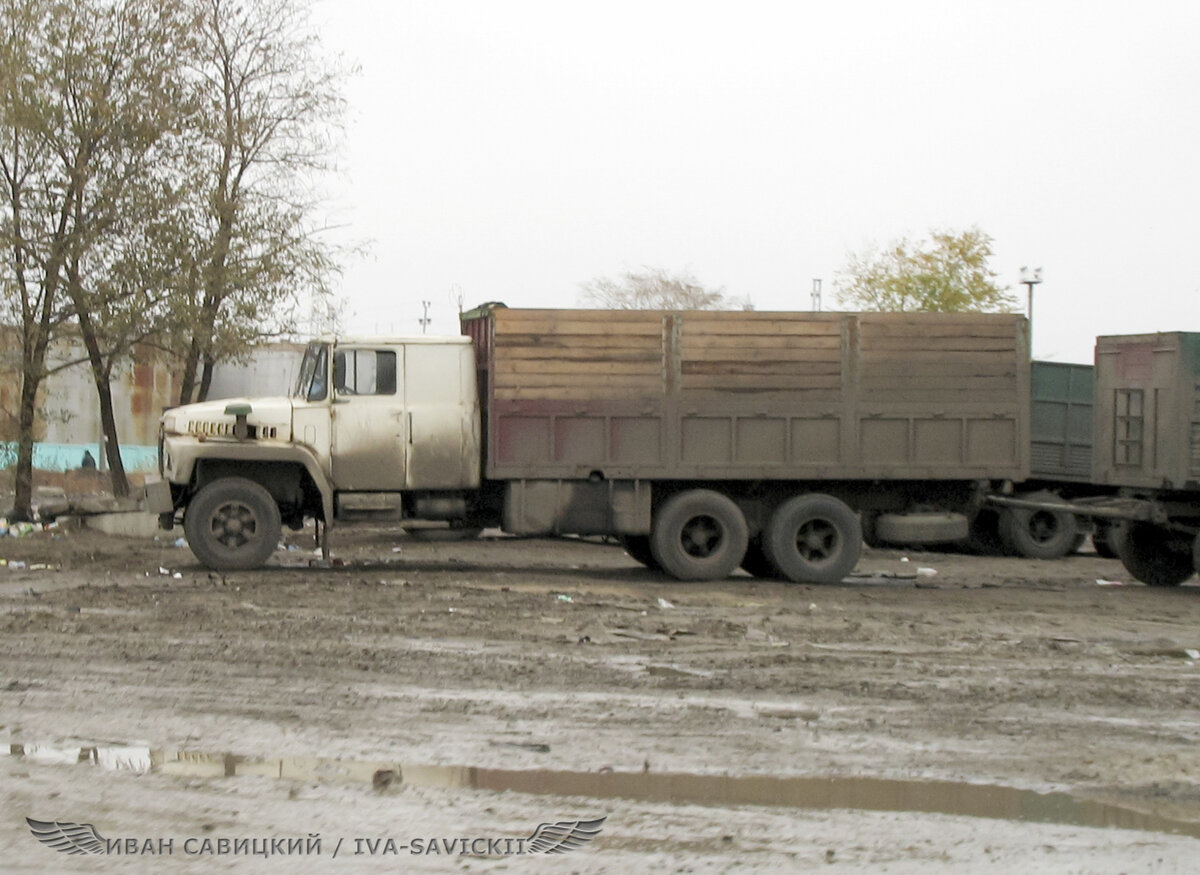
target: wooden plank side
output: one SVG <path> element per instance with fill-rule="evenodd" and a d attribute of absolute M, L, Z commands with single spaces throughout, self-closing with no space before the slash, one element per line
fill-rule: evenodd
<path fill-rule="evenodd" d="M 957 364 L 964 362 L 981 363 L 996 367 L 1005 366 L 1012 368 L 1018 360 L 1016 350 L 1010 349 L 982 350 L 978 349 L 958 350 L 942 350 L 925 348 L 910 350 L 872 348 L 863 350 L 860 359 L 864 366 L 873 367 L 890 367 L 899 362 L 927 362 L 931 363 L 946 362 Z"/>
<path fill-rule="evenodd" d="M 511 318 L 497 319 L 495 326 L 496 337 L 500 339 L 512 334 L 569 336 L 574 335 L 595 335 L 618 336 L 639 335 L 660 336 L 662 332 L 662 317 L 655 314 L 631 311 L 612 311 L 612 319 L 599 319 L 586 315 L 589 311 L 531 311 L 539 315 L 528 315 L 521 318 Z M 497 311 L 506 314 L 512 314 L 520 311 Z M 634 318 L 630 318 L 626 313 L 634 313 Z"/>
<path fill-rule="evenodd" d="M 869 323 L 860 324 L 861 335 L 865 345 L 872 345 L 876 342 L 891 339 L 920 336 L 956 340 L 972 338 L 1011 339 L 1015 336 L 1015 326 L 1011 323 L 992 323 L 956 325 L 937 322 L 924 324 L 873 325 Z"/>
<path fill-rule="evenodd" d="M 997 364 L 965 358 L 961 360 L 945 362 L 924 360 L 920 361 L 911 361 L 899 360 L 860 370 L 860 379 L 866 381 L 884 378 L 917 378 L 933 376 L 945 376 L 949 378 L 974 377 L 984 376 L 1014 378 L 1017 371 L 1016 363 L 1011 360 Z"/>
<path fill-rule="evenodd" d="M 620 350 L 662 353 L 662 339 L 660 335 L 632 335 L 597 333 L 592 334 L 559 336 L 555 335 L 513 334 L 504 335 L 496 339 L 495 347 L 507 350 L 520 350 L 539 351 L 550 353 L 573 350 Z"/>
<path fill-rule="evenodd" d="M 661 386 L 649 387 L 641 391 L 627 386 L 613 384 L 607 382 L 586 388 L 586 397 L 581 397 L 579 387 L 564 388 L 555 386 L 549 387 L 530 386 L 525 384 L 509 386 L 495 386 L 493 396 L 495 400 L 509 401 L 561 402 L 566 403 L 585 404 L 595 401 L 615 401 L 635 403 L 640 407 L 648 405 L 655 406 L 662 402 Z"/>
<path fill-rule="evenodd" d="M 841 388 L 841 375 L 788 375 L 784 376 L 748 374 L 740 375 L 701 375 L 685 375 L 683 390 L 692 389 L 735 388 L 753 391 L 761 391 L 786 389 Z"/>
<path fill-rule="evenodd" d="M 623 309 L 595 309 L 577 308 L 565 309 L 543 308 L 499 308 L 490 312 L 499 332 L 512 330 L 512 326 L 533 322 L 554 321 L 587 322 L 602 325 L 618 322 L 652 322 L 660 324 L 666 311 Z"/>
<path fill-rule="evenodd" d="M 737 334 L 728 336 L 691 334 L 685 333 L 681 339 L 680 348 L 684 355 L 691 355 L 697 352 L 712 349 L 728 350 L 733 353 L 748 349 L 758 349 L 782 351 L 803 351 L 824 352 L 837 358 L 841 345 L 841 335 L 822 336 L 770 335 L 755 335 Z"/>
<path fill-rule="evenodd" d="M 494 378 L 496 386 L 560 387 L 569 390 L 598 385 L 618 385 L 630 387 L 649 387 L 662 388 L 662 378 L 660 374 L 607 374 L 591 372 L 568 374 L 542 373 L 495 373 Z"/>
<path fill-rule="evenodd" d="M 661 361 L 622 361 L 610 359 L 598 359 L 585 361 L 571 360 L 552 360 L 546 359 L 526 360 L 507 357 L 495 366 L 496 376 L 514 376 L 527 374 L 572 376 L 577 375 L 591 375 L 595 376 L 623 374 L 659 377 L 663 371 Z"/>
<path fill-rule="evenodd" d="M 707 361 L 684 360 L 682 364 L 682 372 L 685 377 L 695 375 L 717 375 L 738 376 L 773 375 L 784 376 L 841 375 L 840 362 L 823 362 L 729 361 L 725 360 Z"/>
<path fill-rule="evenodd" d="M 662 352 L 659 344 L 649 347 L 638 348 L 626 345 L 607 347 L 596 345 L 580 346 L 576 345 L 553 348 L 542 346 L 522 346 L 514 345 L 504 346 L 504 358 L 512 360 L 623 360 L 662 361 Z"/>
<path fill-rule="evenodd" d="M 1015 325 L 1024 321 L 1024 317 L 1018 314 L 1004 313 L 965 313 L 923 312 L 863 312 L 854 314 L 865 328 L 870 327 L 894 328 L 898 326 L 925 325 L 952 327 L 959 331 L 980 326 L 1000 326 L 1009 334 L 1015 333 Z"/>
<path fill-rule="evenodd" d="M 689 322 L 685 317 L 683 330 L 685 336 L 719 336 L 744 335 L 748 336 L 829 337 L 839 337 L 841 331 L 840 322 L 827 322 L 791 321 L 784 319 L 749 323 L 731 317 L 737 314 L 726 314 L 727 318 L 721 321 L 703 322 Z"/>
<path fill-rule="evenodd" d="M 906 390 L 924 390 L 939 389 L 954 390 L 1012 392 L 1016 375 L 1002 376 L 974 376 L 953 374 L 908 376 L 897 374 L 860 379 L 859 386 L 866 390 L 883 389 Z"/>
<path fill-rule="evenodd" d="M 751 348 L 728 348 L 705 345 L 698 345 L 690 349 L 685 347 L 682 358 L 684 362 L 728 362 L 732 363 L 745 362 L 749 363 L 774 361 L 790 363 L 840 363 L 840 352 L 835 349 L 818 349 L 789 347 L 775 348 L 765 348 L 758 346 Z"/>

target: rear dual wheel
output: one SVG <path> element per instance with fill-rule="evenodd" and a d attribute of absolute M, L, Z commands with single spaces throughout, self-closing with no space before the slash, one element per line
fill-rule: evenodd
<path fill-rule="evenodd" d="M 722 579 L 740 565 L 755 577 L 780 578 L 795 582 L 836 583 L 852 571 L 862 551 L 862 534 L 858 515 L 839 499 L 823 494 L 802 494 L 785 501 L 772 514 L 764 531 L 750 542 L 746 521 L 738 505 L 726 496 L 711 490 L 689 490 L 669 498 L 657 512 L 649 544 L 652 556 L 662 570 L 680 580 L 696 581 Z M 628 542 L 625 549 L 638 559 Z"/>
<path fill-rule="evenodd" d="M 652 558 L 663 571 L 681 581 L 703 581 L 720 579 L 729 576 L 741 563 L 746 553 L 749 538 L 747 524 L 739 507 L 728 497 L 711 490 L 696 489 L 679 493 L 671 497 L 658 509 L 649 543 Z"/>
<path fill-rule="evenodd" d="M 837 583 L 853 570 L 861 553 L 862 536 L 859 518 L 845 503 L 834 497 L 822 494 L 807 494 L 792 497 L 775 510 L 762 537 L 763 552 L 770 563 L 783 577 L 794 582 Z"/>

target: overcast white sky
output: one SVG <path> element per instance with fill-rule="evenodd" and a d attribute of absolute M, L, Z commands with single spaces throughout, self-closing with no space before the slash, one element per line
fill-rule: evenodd
<path fill-rule="evenodd" d="M 757 309 L 809 309 L 813 278 L 824 279 L 826 309 L 834 309 L 832 283 L 849 250 L 976 224 L 995 239 L 994 271 L 1025 301 L 1020 266 L 1043 267 L 1045 280 L 1035 293 L 1035 356 L 1089 362 L 1095 334 L 1200 329 L 1196 249 L 1200 242 L 1200 2 L 841 0 L 779 2 L 451 0 L 322 0 L 316 11 L 327 47 L 362 67 L 345 89 L 350 105 L 339 218 L 373 244 L 370 256 L 348 268 L 343 283 L 348 330 L 419 334 L 422 299 L 430 301 L 431 333 L 456 333 L 455 286 L 469 305 L 498 299 L 512 306 L 574 306 L 581 282 L 645 265 L 689 270 L 703 283 L 752 300 Z"/>

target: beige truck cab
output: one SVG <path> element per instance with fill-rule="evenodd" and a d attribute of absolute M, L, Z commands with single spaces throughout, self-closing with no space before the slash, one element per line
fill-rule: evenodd
<path fill-rule="evenodd" d="M 473 351 L 468 337 L 411 338 L 322 338 L 307 345 L 293 394 L 287 398 L 243 398 L 186 405 L 168 410 L 161 419 L 160 469 L 164 484 L 150 491 L 151 506 L 169 527 L 180 511 L 190 547 L 201 562 L 217 569 L 258 567 L 275 551 L 283 524 L 299 529 L 310 516 L 326 529 L 336 521 L 372 518 L 462 520 L 469 512 L 469 495 L 481 485 L 480 411 Z"/>

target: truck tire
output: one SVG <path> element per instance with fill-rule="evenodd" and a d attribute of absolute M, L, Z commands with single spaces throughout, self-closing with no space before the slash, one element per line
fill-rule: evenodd
<path fill-rule="evenodd" d="M 1108 538 L 1109 544 L 1114 547 L 1125 568 L 1135 579 L 1152 586 L 1178 586 L 1190 578 L 1195 571 L 1194 559 L 1186 549 L 1180 551 L 1177 541 L 1165 530 L 1152 524 L 1141 522 L 1130 522 L 1110 527 Z"/>
<path fill-rule="evenodd" d="M 1094 529 L 1091 537 L 1095 551 L 1100 558 L 1113 559 L 1119 558 L 1110 541 L 1111 525 L 1107 522 L 1097 519 L 1094 523 Z"/>
<path fill-rule="evenodd" d="M 281 532 L 281 520 L 278 506 L 268 491 L 258 483 L 244 478 L 225 477 L 207 484 L 189 501 L 184 518 L 184 527 L 190 549 L 202 564 L 215 570 L 245 570 L 261 567 L 277 548 Z"/>
<path fill-rule="evenodd" d="M 1034 559 L 1059 559 L 1073 552 L 1078 531 L 1077 521 L 1072 513 L 1022 508 L 1005 508 L 1000 512 L 998 530 L 1002 542 L 1006 550 L 1016 555 Z M 1051 492 L 1037 492 L 1020 497 L 1026 500 L 1052 502 L 1060 500 Z"/>
<path fill-rule="evenodd" d="M 741 563 L 741 568 L 754 577 L 771 580 L 777 580 L 783 577 L 771 562 L 764 552 L 760 536 L 750 540 L 744 557 Z"/>
<path fill-rule="evenodd" d="M 653 557 L 663 571 L 681 581 L 703 581 L 728 577 L 742 562 L 748 545 L 748 527 L 742 512 L 731 499 L 715 491 L 698 489 L 682 492 L 671 497 L 656 512 L 650 542 Z"/>
<path fill-rule="evenodd" d="M 619 540 L 626 553 L 638 563 L 654 571 L 662 570 L 655 559 L 650 547 L 650 537 L 646 535 L 621 535 Z"/>
<path fill-rule="evenodd" d="M 763 537 L 763 545 L 766 556 L 785 578 L 794 582 L 837 583 L 853 570 L 861 553 L 862 539 L 858 516 L 840 500 L 826 494 L 808 494 L 794 497 L 783 504 L 773 513 Z"/>

